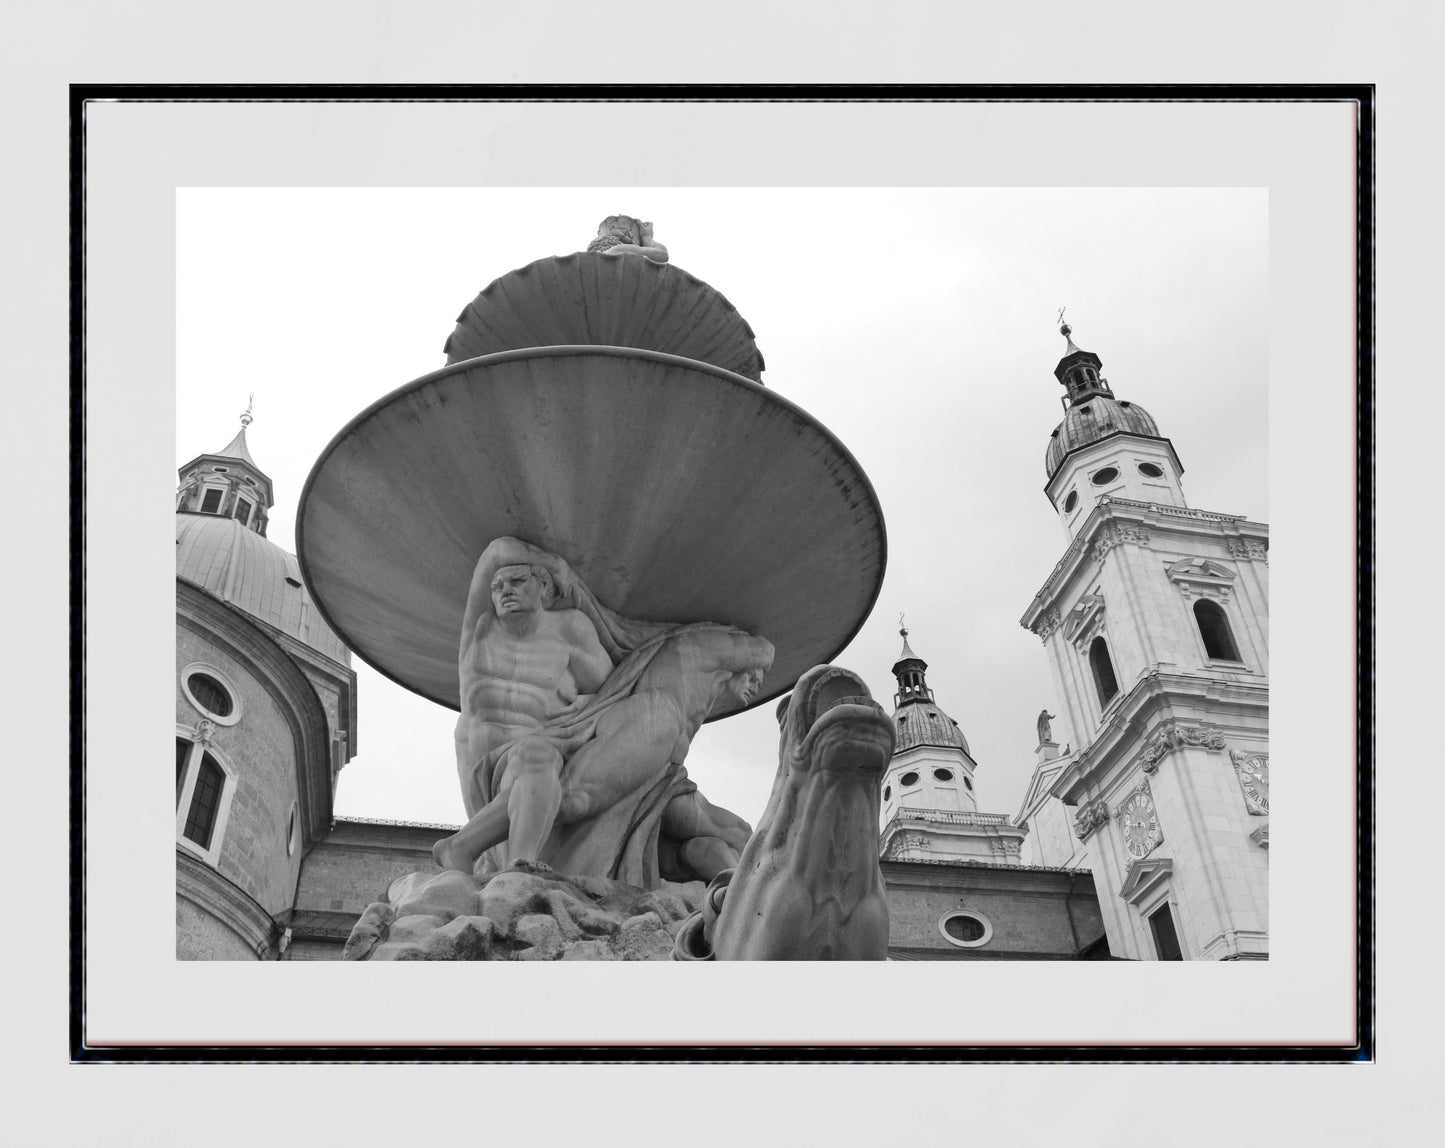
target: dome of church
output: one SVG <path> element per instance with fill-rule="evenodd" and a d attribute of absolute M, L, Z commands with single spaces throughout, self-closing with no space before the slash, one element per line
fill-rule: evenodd
<path fill-rule="evenodd" d="M 960 749 L 969 753 L 968 744 L 957 723 L 930 700 L 908 702 L 895 712 L 894 718 L 897 731 L 896 754 L 921 745 Z"/>
<path fill-rule="evenodd" d="M 302 581 L 296 558 L 235 518 L 206 513 L 181 512 L 176 514 L 177 576 L 197 586 L 262 623 L 293 638 L 341 664 L 350 665 L 350 652 L 322 619 Z"/>
<path fill-rule="evenodd" d="M 1070 406 L 1063 420 L 1053 431 L 1046 452 L 1046 474 L 1051 479 L 1067 455 L 1073 451 L 1116 433 L 1129 433 L 1152 437 L 1161 437 L 1155 420 L 1140 405 L 1118 400 L 1109 395 L 1097 394 L 1086 400 Z"/>

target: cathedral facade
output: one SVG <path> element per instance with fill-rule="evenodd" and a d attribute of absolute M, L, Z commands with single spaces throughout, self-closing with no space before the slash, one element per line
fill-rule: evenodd
<path fill-rule="evenodd" d="M 1030 604 L 1021 623 L 1042 639 L 1070 752 L 1061 754 L 1047 722 L 1041 720 L 1036 770 L 1017 819 L 1028 826 L 1032 857 L 1043 864 L 1091 870 L 1113 955 L 1140 960 L 1261 959 L 1268 955 L 1268 529 L 1261 523 L 1187 506 L 1181 481 L 1183 468 L 1171 444 L 1143 407 L 1114 397 L 1098 356 L 1075 346 L 1065 325 L 1066 352 L 1054 372 L 1066 392 L 1066 413 L 1046 447 L 1046 493 L 1068 539 L 1062 556 Z"/>

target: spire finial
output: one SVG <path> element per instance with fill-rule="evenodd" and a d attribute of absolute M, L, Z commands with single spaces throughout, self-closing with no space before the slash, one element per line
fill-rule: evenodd
<path fill-rule="evenodd" d="M 908 633 L 904 620 L 904 614 L 901 612 L 899 616 L 899 633 L 906 641 Z"/>
<path fill-rule="evenodd" d="M 251 424 L 253 417 L 251 413 L 253 404 L 254 394 L 248 394 L 248 405 L 246 411 L 241 414 L 240 419 L 243 429 Z"/>
<path fill-rule="evenodd" d="M 1072 331 L 1071 326 L 1063 320 L 1066 307 L 1060 307 L 1056 321 L 1058 322 L 1060 332 L 1065 338 L 1071 342 L 1070 338 Z"/>

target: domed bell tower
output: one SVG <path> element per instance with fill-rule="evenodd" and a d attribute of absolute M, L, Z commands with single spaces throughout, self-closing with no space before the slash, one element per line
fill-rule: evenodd
<path fill-rule="evenodd" d="M 1262 523 L 1188 507 L 1180 481 L 1183 470 L 1171 444 L 1144 408 L 1115 398 L 1095 354 L 1077 347 L 1063 324 L 1068 349 L 1053 373 L 1065 390 L 1065 418 L 1053 431 L 1046 451 L 1047 496 L 1064 525 L 1069 544 L 1021 620 L 1043 643 L 1052 673 L 1067 754 L 1040 756 L 1020 817 L 1028 820 L 1044 864 L 1076 864 L 1086 856 L 1098 892 L 1111 953 L 1133 959 L 1259 959 L 1268 953 L 1268 530 Z M 1070 826 L 1079 846 L 1063 848 L 1060 826 Z"/>
<path fill-rule="evenodd" d="M 1071 339 L 1072 329 L 1066 322 L 1059 330 L 1066 339 L 1066 352 L 1053 371 L 1066 393 L 1061 399 L 1066 415 L 1052 433 L 1046 453 L 1046 493 L 1060 517 L 1067 536 L 1072 540 L 1089 514 L 1102 498 L 1118 498 L 1184 508 L 1186 504 L 1181 483 L 1183 468 L 1169 440 L 1161 436 L 1153 417 L 1135 402 L 1117 400 L 1102 373 L 1102 361 L 1096 353 L 1078 348 Z"/>
<path fill-rule="evenodd" d="M 903 648 L 892 669 L 898 683 L 894 716 L 897 733 L 896 750 L 884 777 L 881 809 L 882 853 L 885 860 L 971 860 L 992 863 L 1018 863 L 1023 833 L 1002 815 L 978 813 L 974 775 L 977 767 L 959 725 L 938 705 L 926 679 L 927 663 L 910 648 L 907 628 L 900 626 Z"/>

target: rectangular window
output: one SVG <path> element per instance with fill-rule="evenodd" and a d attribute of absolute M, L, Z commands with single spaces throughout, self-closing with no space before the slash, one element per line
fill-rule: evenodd
<path fill-rule="evenodd" d="M 205 491 L 201 507 L 201 513 L 219 513 L 223 492 L 220 488 L 211 487 Z"/>
<path fill-rule="evenodd" d="M 205 849 L 209 849 L 225 779 L 224 771 L 208 752 L 202 756 L 184 829 L 184 836 Z"/>
<path fill-rule="evenodd" d="M 1167 903 L 1148 918 L 1153 935 L 1158 958 L 1162 961 L 1182 961 L 1183 957 L 1169 907 Z"/>
<path fill-rule="evenodd" d="M 238 499 L 237 504 L 237 509 L 235 517 L 244 525 L 248 525 L 252 509 L 252 504 L 243 499 Z"/>
<path fill-rule="evenodd" d="M 192 743 L 180 738 L 176 738 L 176 765 L 177 777 L 176 802 L 178 808 L 180 802 L 185 783 L 186 769 Z"/>

